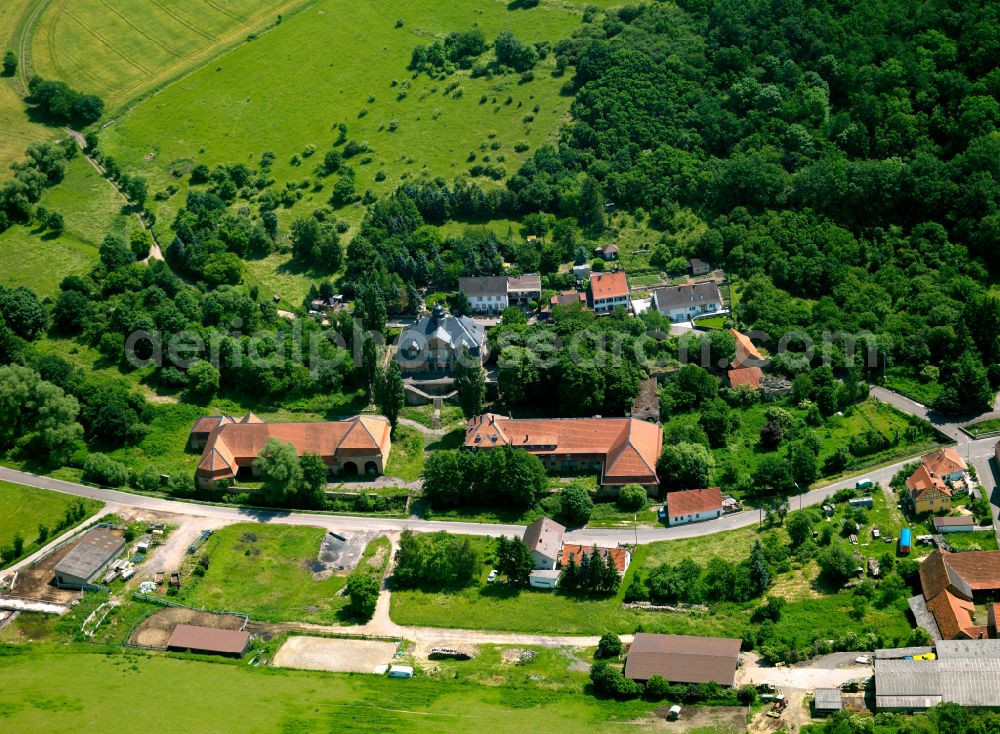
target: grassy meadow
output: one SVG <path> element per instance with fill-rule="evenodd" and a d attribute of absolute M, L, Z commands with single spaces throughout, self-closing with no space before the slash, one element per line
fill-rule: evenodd
<path fill-rule="evenodd" d="M 241 732 L 409 732 L 480 732 L 485 721 L 496 733 L 514 732 L 621 731 L 624 722 L 649 715 L 653 705 L 640 702 L 618 703 L 580 694 L 555 696 L 543 681 L 524 680 L 511 685 L 482 685 L 456 677 L 448 679 L 420 676 L 406 682 L 372 675 L 342 675 L 268 668 L 254 669 L 227 662 L 212 663 L 168 656 L 136 653 L 114 654 L 63 650 L 41 652 L 23 648 L 6 656 L 0 670 L 0 710 L 4 711 L 5 728 L 14 731 L 77 731 L 98 728 L 111 734 L 133 732 L 136 722 L 128 716 L 107 716 L 125 700 L 159 702 L 144 707 L 143 726 L 171 730 L 200 731 L 228 731 L 237 720 Z M 628 729 L 644 730 L 643 725 L 629 725 Z"/>
<path fill-rule="evenodd" d="M 571 99 L 559 93 L 565 79 L 552 76 L 554 56 L 538 63 L 533 81 L 520 84 L 518 75 L 473 79 L 463 71 L 439 82 L 406 70 L 414 46 L 478 25 L 491 42 L 501 30 L 510 29 L 524 42 L 565 39 L 580 24 L 584 2 L 546 2 L 530 10 L 511 10 L 504 4 L 461 0 L 448 4 L 393 0 L 369 3 L 317 0 L 270 32 L 238 48 L 128 110 L 102 133 L 102 147 L 129 171 L 148 176 L 152 193 L 175 181 L 182 189 L 159 207 L 159 227 L 165 227 L 183 201 L 187 175 L 175 179 L 171 171 L 185 172 L 198 163 L 255 163 L 266 149 L 278 156 L 272 170 L 277 183 L 311 177 L 317 162 L 336 139 L 335 124 L 343 122 L 349 126 L 348 137 L 371 146 L 370 163 L 351 162 L 356 169 L 358 190 L 389 191 L 407 178 L 441 175 L 450 178 L 467 171 L 469 153 L 496 140 L 501 148 L 484 152 L 504 156 L 508 172 L 555 132 L 564 120 Z M 326 202 L 329 193 L 309 192 L 298 206 L 304 213 Z M 291 160 L 309 145 L 315 146 L 316 155 L 295 166 Z M 341 215 L 357 223 L 364 209 L 352 206 Z M 515 152 L 518 142 L 528 144 L 529 151 Z M 381 169 L 387 175 L 383 182 L 374 180 Z M 444 90 L 454 81 L 459 89 Z"/>
<path fill-rule="evenodd" d="M 347 605 L 347 597 L 338 594 L 346 583 L 347 575 L 334 575 L 321 580 L 315 580 L 309 564 L 316 560 L 325 531 L 319 528 L 250 524 L 235 524 L 216 531 L 197 556 L 210 558 L 209 567 L 203 577 L 189 576 L 177 599 L 187 605 L 249 614 L 252 618 L 270 621 L 298 621 L 333 624 L 343 621 L 337 613 Z M 364 562 L 383 570 L 388 560 L 389 540 L 380 537 L 369 545 Z"/>
<path fill-rule="evenodd" d="M 77 156 L 67 165 L 66 176 L 62 183 L 44 191 L 38 205 L 64 215 L 65 231 L 57 237 L 40 231 L 34 226 L 15 225 L 0 233 L 0 285 L 9 286 L 26 285 L 42 296 L 55 294 L 63 276 L 88 272 L 98 260 L 98 247 L 105 236 L 113 230 L 125 234 L 136 225 L 134 219 L 120 214 L 124 200 L 82 156 Z"/>
<path fill-rule="evenodd" d="M 102 96 L 109 108 L 113 108 L 201 63 L 208 61 L 222 50 L 244 41 L 249 34 L 261 32 L 276 22 L 278 16 L 304 4 L 306 0 L 227 0 L 223 2 L 208 0 L 165 0 L 149 3 L 137 3 L 126 0 L 54 0 L 49 3 L 37 21 L 31 37 L 31 54 L 34 71 L 44 77 L 64 80 L 72 86 Z"/>
<path fill-rule="evenodd" d="M 87 518 L 99 510 L 103 503 L 92 500 L 78 498 L 66 494 L 0 481 L 0 547 L 11 545 L 15 535 L 20 534 L 25 543 L 23 555 L 27 555 L 40 548 L 38 529 L 41 524 L 54 531 L 68 509 L 80 503 L 84 505 Z"/>

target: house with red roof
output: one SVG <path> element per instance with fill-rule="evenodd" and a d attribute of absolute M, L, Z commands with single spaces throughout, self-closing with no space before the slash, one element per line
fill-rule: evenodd
<path fill-rule="evenodd" d="M 516 419 L 489 413 L 472 418 L 468 423 L 464 445 L 467 450 L 488 450 L 496 446 L 510 446 L 523 449 L 539 457 L 548 471 L 597 472 L 603 492 L 615 494 L 626 484 L 640 484 L 653 496 L 658 492 L 660 482 L 654 469 L 662 448 L 663 431 L 658 425 L 633 418 L 599 418 Z"/>
<path fill-rule="evenodd" d="M 677 491 L 668 493 L 666 499 L 667 518 L 668 524 L 672 526 L 715 519 L 722 516 L 723 512 L 721 492 L 719 488 L 707 488 Z"/>
<path fill-rule="evenodd" d="M 928 620 L 924 625 L 935 639 L 984 639 L 996 635 L 995 610 L 992 602 L 1000 586 L 1000 551 L 972 551 L 953 553 L 937 548 L 921 564 L 919 573 L 923 595 L 910 600 L 911 608 L 916 604 L 915 616 L 919 619 L 928 619 L 919 606 L 924 606 L 934 620 L 932 625 Z M 976 601 L 989 603 L 986 624 L 982 624 L 982 617 L 977 621 Z"/>
<path fill-rule="evenodd" d="M 383 472 L 391 449 L 390 425 L 386 417 L 370 415 L 358 416 L 342 421 L 297 423 L 265 423 L 251 413 L 238 421 L 231 418 L 217 421 L 205 440 L 201 457 L 196 470 L 196 483 L 200 488 L 209 489 L 216 487 L 219 481 L 257 476 L 256 459 L 268 440 L 273 438 L 294 445 L 299 456 L 307 453 L 317 455 L 324 461 L 330 474 L 379 474 Z M 207 427 L 200 419 L 193 427 L 190 442 L 194 446 L 196 429 L 199 433 Z"/>
<path fill-rule="evenodd" d="M 921 463 L 906 481 L 906 492 L 905 497 L 913 512 L 917 514 L 950 510 L 954 492 L 953 485 L 963 480 L 968 469 L 966 462 L 953 447 L 936 450 L 921 457 Z"/>
<path fill-rule="evenodd" d="M 618 306 L 630 310 L 630 296 L 625 271 L 619 271 L 592 274 L 588 288 L 588 304 L 597 314 L 608 313 Z"/>

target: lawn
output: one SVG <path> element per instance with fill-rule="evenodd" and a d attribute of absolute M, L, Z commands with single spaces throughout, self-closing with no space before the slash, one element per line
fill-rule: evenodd
<path fill-rule="evenodd" d="M 0 547 L 11 545 L 15 535 L 19 533 L 25 542 L 23 555 L 29 555 L 40 547 L 38 527 L 44 524 L 55 536 L 55 530 L 60 524 L 67 510 L 82 503 L 85 511 L 84 518 L 92 516 L 101 508 L 103 503 L 94 500 L 84 499 L 61 493 L 0 481 Z"/>
<path fill-rule="evenodd" d="M 56 294 L 61 279 L 69 274 L 81 274 L 89 271 L 98 260 L 98 245 L 111 230 L 127 234 L 130 225 L 136 221 L 121 214 L 120 209 L 124 202 L 115 191 L 82 156 L 77 156 L 68 164 L 65 178 L 62 183 L 43 192 L 39 205 L 63 215 L 66 229 L 62 235 L 56 237 L 40 232 L 32 226 L 15 225 L 0 234 L 0 285 L 11 286 L 26 285 L 42 296 Z"/>
<path fill-rule="evenodd" d="M 405 682 L 371 675 L 341 675 L 269 668 L 253 669 L 233 663 L 212 663 L 161 655 L 137 653 L 111 654 L 65 650 L 42 651 L 26 648 L 5 657 L 0 670 L 0 710 L 4 711 L 5 729 L 12 731 L 79 731 L 99 728 L 111 734 L 132 734 L 136 722 L 129 717 L 107 716 L 125 700 L 160 703 L 143 707 L 143 727 L 175 731 L 228 731 L 237 720 L 240 732 L 382 732 L 436 733 L 441 731 L 479 733 L 486 721 L 494 732 L 620 732 L 624 721 L 649 716 L 653 705 L 641 702 L 619 703 L 576 694 L 554 696 L 546 682 L 519 675 L 507 685 L 481 685 L 458 677 L 416 677 Z"/>
<path fill-rule="evenodd" d="M 357 176 L 357 191 L 389 192 L 406 179 L 440 175 L 450 179 L 469 170 L 468 153 L 505 157 L 503 164 L 510 173 L 564 122 L 570 99 L 559 92 L 567 78 L 552 76 L 555 60 L 552 53 L 535 68 L 534 80 L 520 84 L 518 75 L 473 79 L 463 71 L 442 82 L 406 70 L 414 46 L 477 24 L 491 41 L 501 30 L 510 29 L 525 42 L 566 39 L 580 24 L 584 2 L 546 2 L 531 10 L 510 9 L 503 3 L 484 4 L 466 0 L 445 4 L 398 0 L 369 3 L 317 0 L 256 40 L 235 49 L 128 110 L 102 132 L 102 147 L 129 171 L 148 177 L 152 194 L 176 182 L 182 189 L 157 209 L 158 228 L 163 233 L 185 197 L 186 176 L 176 179 L 170 171 L 175 166 L 256 161 L 265 149 L 277 154 L 272 172 L 278 186 L 314 175 L 315 163 L 336 139 L 335 123 L 347 122 L 351 139 L 367 143 L 374 151 L 368 164 L 351 161 Z M 332 180 L 326 180 L 326 191 L 308 191 L 294 213 L 306 213 L 326 202 Z M 298 166 L 291 160 L 311 144 L 318 153 Z M 340 215 L 357 224 L 364 209 L 350 206 Z M 462 89 L 444 90 L 453 79 Z M 384 181 L 375 180 L 379 170 L 385 171 Z M 523 142 L 527 150 L 514 150 Z"/>
<path fill-rule="evenodd" d="M 938 397 L 942 388 L 939 382 L 922 380 L 914 369 L 903 367 L 890 367 L 887 371 L 885 383 L 885 387 L 905 395 L 925 405 L 931 405 Z"/>
<path fill-rule="evenodd" d="M 974 436 L 980 436 L 1000 432 L 1000 419 L 991 419 L 964 426 L 964 429 Z"/>
<path fill-rule="evenodd" d="M 387 464 L 384 472 L 387 476 L 394 477 L 407 481 L 413 481 L 419 478 L 423 468 L 425 454 L 423 435 L 417 430 L 408 426 L 398 425 L 395 430 L 392 440 L 392 445 Z"/>
<path fill-rule="evenodd" d="M 203 547 L 199 557 L 207 556 L 210 560 L 208 569 L 202 578 L 189 574 L 177 600 L 185 604 L 216 610 L 245 613 L 256 619 L 271 621 L 300 621 L 334 625 L 343 621 L 338 613 L 348 604 L 346 597 L 337 595 L 346 583 L 346 575 L 333 576 L 320 580 L 315 579 L 309 564 L 316 560 L 325 531 L 319 528 L 252 524 L 236 524 L 218 530 Z M 387 561 L 387 553 L 382 553 L 382 561 Z"/>

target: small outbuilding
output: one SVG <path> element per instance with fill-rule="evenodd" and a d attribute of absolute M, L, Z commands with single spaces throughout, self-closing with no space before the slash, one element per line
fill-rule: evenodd
<path fill-rule="evenodd" d="M 933 517 L 933 524 L 934 528 L 937 533 L 973 532 L 974 528 L 974 518 L 970 515 L 963 515 L 955 517 Z"/>
<path fill-rule="evenodd" d="M 126 545 L 122 533 L 107 527 L 95 527 L 85 533 L 75 546 L 58 563 L 55 568 L 55 582 L 58 587 L 80 588 L 92 584 L 104 568 L 120 554 Z"/>
<path fill-rule="evenodd" d="M 851 498 L 848 500 L 849 504 L 852 508 L 858 508 L 873 509 L 874 503 L 873 498 L 870 496 Z"/>
<path fill-rule="evenodd" d="M 244 654 L 251 640 L 251 634 L 245 631 L 227 630 L 193 625 L 177 624 L 167 644 L 167 650 L 177 652 L 187 651 L 196 653 L 213 654 L 238 658 Z"/>
<path fill-rule="evenodd" d="M 818 688 L 815 690 L 814 711 L 817 715 L 823 716 L 831 714 L 842 709 L 842 700 L 840 688 Z"/>
<path fill-rule="evenodd" d="M 558 585 L 561 574 L 559 570 L 532 570 L 529 575 L 529 585 L 534 588 L 547 589 L 554 589 Z"/>

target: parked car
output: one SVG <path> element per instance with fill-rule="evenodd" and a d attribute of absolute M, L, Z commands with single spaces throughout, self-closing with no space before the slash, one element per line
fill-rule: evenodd
<path fill-rule="evenodd" d="M 867 665 L 871 664 L 871 656 L 866 655 L 862 655 L 855 658 L 854 663 L 861 665 Z"/>
<path fill-rule="evenodd" d="M 492 583 L 496 580 L 498 573 L 498 569 L 494 569 L 490 571 L 490 572 L 487 578 L 487 583 Z"/>
<path fill-rule="evenodd" d="M 872 480 L 867 478 L 856 481 L 856 489 L 868 489 L 875 485 Z"/>

